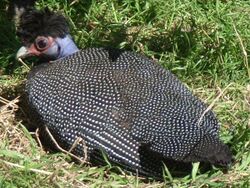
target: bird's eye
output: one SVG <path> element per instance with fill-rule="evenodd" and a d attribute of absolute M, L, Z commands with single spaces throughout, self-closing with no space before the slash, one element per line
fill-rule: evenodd
<path fill-rule="evenodd" d="M 36 39 L 35 44 L 37 49 L 40 50 L 45 50 L 48 46 L 49 42 L 47 38 L 44 37 L 40 37 Z"/>

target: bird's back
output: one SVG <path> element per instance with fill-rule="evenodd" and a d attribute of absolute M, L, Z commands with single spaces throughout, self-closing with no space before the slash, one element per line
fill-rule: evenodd
<path fill-rule="evenodd" d="M 96 149 L 104 150 L 113 161 L 127 165 L 133 168 L 141 168 L 141 155 L 138 151 L 142 145 L 150 151 L 160 154 L 164 157 L 171 158 L 177 160 L 185 160 L 193 151 L 205 135 L 213 136 L 216 140 L 218 137 L 218 123 L 212 111 L 203 114 L 207 106 L 196 97 L 172 74 L 151 60 L 143 56 L 130 52 L 100 48 L 92 48 L 80 51 L 67 57 L 50 63 L 32 73 L 27 83 L 27 90 L 31 104 L 38 112 L 49 128 L 54 132 L 59 135 L 59 139 L 66 144 L 66 148 L 70 148 L 77 137 L 83 138 L 88 146 L 88 153 Z M 82 155 L 83 151 L 80 146 L 75 153 Z"/>

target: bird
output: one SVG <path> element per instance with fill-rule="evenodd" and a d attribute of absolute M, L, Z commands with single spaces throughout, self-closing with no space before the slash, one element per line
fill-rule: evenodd
<path fill-rule="evenodd" d="M 96 159 L 101 161 L 103 152 L 110 161 L 121 166 L 126 170 L 148 176 L 162 174 L 163 161 L 168 160 L 185 163 L 198 162 L 204 162 L 224 167 L 230 165 L 232 161 L 232 154 L 228 146 L 219 139 L 219 123 L 213 111 L 200 99 L 196 96 L 173 74 L 154 61 L 142 54 L 130 51 L 106 47 L 79 49 L 70 34 L 70 30 L 65 17 L 61 14 L 45 8 L 40 10 L 31 9 L 23 13 L 16 33 L 23 45 L 18 51 L 16 57 L 23 59 L 33 55 L 39 58 L 45 58 L 45 62 L 33 67 L 27 78 L 25 89 L 30 106 L 38 115 L 63 149 L 69 150 L 78 138 L 82 139 L 84 143 L 79 143 L 71 152 L 80 157 L 87 155 L 88 160 Z"/>

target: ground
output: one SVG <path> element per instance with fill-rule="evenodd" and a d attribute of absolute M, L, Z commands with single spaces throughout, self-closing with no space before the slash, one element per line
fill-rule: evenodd
<path fill-rule="evenodd" d="M 209 105 L 217 115 L 221 125 L 220 135 L 222 140 L 229 145 L 235 157 L 235 161 L 227 172 L 214 167 L 205 173 L 201 173 L 196 162 L 193 166 L 193 170 L 186 177 L 172 177 L 170 172 L 166 173 L 164 181 L 159 181 L 152 179 L 144 179 L 136 176 L 125 174 L 120 168 L 109 165 L 99 167 L 86 164 L 75 164 L 67 154 L 46 152 L 36 139 L 36 133 L 27 131 L 28 122 L 21 104 L 25 78 L 29 69 L 15 60 L 15 54 L 21 44 L 15 35 L 15 28 L 6 13 L 8 4 L 7 0 L 1 0 L 0 5 L 0 132 L 0 187 L 162 187 L 166 186 L 179 187 L 250 187 L 250 122 L 249 118 L 250 98 L 250 87 L 249 83 L 250 75 L 249 61 L 250 47 L 250 2 L 241 0 L 232 1 L 228 0 L 207 1 L 203 0 L 160 0 L 156 1 L 122 0 L 91 1 L 41 0 L 36 3 L 37 8 L 49 7 L 55 11 L 59 11 L 67 17 L 72 31 L 72 35 L 80 48 L 105 46 L 129 50 L 144 54 L 153 59 L 171 71 L 197 95 Z M 31 60 L 24 62 L 32 68 Z"/>

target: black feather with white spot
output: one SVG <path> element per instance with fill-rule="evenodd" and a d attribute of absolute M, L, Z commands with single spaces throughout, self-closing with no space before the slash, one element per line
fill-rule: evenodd
<path fill-rule="evenodd" d="M 68 150 L 78 137 L 84 139 L 87 145 L 89 155 L 95 149 L 105 151 L 111 160 L 129 168 L 144 172 L 151 172 L 155 165 L 142 163 L 143 151 L 139 152 L 139 148 L 146 144 L 148 150 L 161 155 L 165 158 L 183 161 L 210 161 L 206 156 L 206 145 L 212 144 L 214 155 L 216 155 L 217 147 L 223 148 L 222 152 L 229 150 L 218 139 L 218 123 L 212 111 L 208 111 L 200 121 L 200 118 L 207 107 L 184 86 L 175 76 L 144 56 L 129 52 L 101 48 L 97 49 L 93 48 L 81 51 L 62 59 L 52 62 L 38 71 L 27 81 L 27 90 L 30 102 L 40 115 L 48 127 L 59 136 L 60 140 L 67 144 L 65 146 Z M 83 147 L 79 146 L 75 153 L 83 157 Z M 115 59 L 110 56 L 110 52 L 119 54 Z M 161 171 L 157 165 L 155 172 Z M 202 139 L 208 136 L 212 139 Z M 206 142 L 202 148 L 202 142 Z"/>

